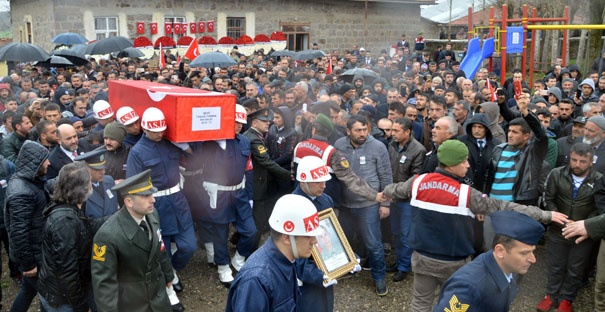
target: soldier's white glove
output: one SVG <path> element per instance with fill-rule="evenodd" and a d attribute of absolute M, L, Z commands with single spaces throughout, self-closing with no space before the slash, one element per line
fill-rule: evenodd
<path fill-rule="evenodd" d="M 328 279 L 330 278 L 326 275 L 324 275 L 323 278 L 324 279 L 323 284 L 324 287 L 327 288 L 331 286 L 336 285 L 338 283 L 336 279 Z"/>

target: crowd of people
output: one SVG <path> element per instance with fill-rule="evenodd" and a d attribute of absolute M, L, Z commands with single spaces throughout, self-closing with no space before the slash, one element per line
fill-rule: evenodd
<path fill-rule="evenodd" d="M 384 51 L 377 55 L 362 47 L 331 51 L 325 57 L 301 61 L 257 51 L 249 58 L 232 49 L 237 65 L 217 68 L 190 68 L 189 60 L 167 53 L 165 68 L 152 68 L 147 61 L 135 59 L 99 59 L 77 68 L 43 68 L 26 64 L 0 81 L 1 138 L 0 191 L 4 205 L 2 240 L 8 252 L 10 276 L 22 285 L 10 311 L 26 311 L 37 294 L 44 311 L 186 310 L 176 294 L 185 291 L 179 275 L 200 245 L 205 251 L 208 267 L 217 271 L 219 282 L 230 288 L 226 311 L 334 310 L 334 280 L 330 280 L 309 257 L 323 229 L 314 221 L 319 211 L 334 207 L 345 235 L 360 260 L 352 275 L 363 268 L 370 271 L 378 297 L 388 295 L 387 278 L 396 284 L 413 275 L 412 311 L 454 310 L 453 305 L 482 310 L 506 311 L 514 298 L 517 278 L 536 260 L 532 253 L 547 227 L 548 277 L 544 298 L 536 298 L 537 310 L 571 311 L 574 299 L 596 268 L 595 310 L 605 306 L 605 253 L 592 239 L 602 238 L 605 155 L 605 76 L 599 59 L 585 76 L 577 66 L 556 65 L 530 88 L 518 69 L 500 85 L 498 76 L 484 67 L 468 79 L 450 43 L 428 52 L 421 33 L 410 43 L 403 35 L 394 56 Z M 233 95 L 236 100 L 234 139 L 173 144 L 163 136 L 168 126 L 162 110 L 149 106 L 140 117 L 130 106 L 117 107 L 109 102 L 110 80 L 141 80 Z M 342 75 L 347 69 L 366 68 L 370 73 Z M 386 263 L 384 254 L 395 253 L 396 263 Z M 500 271 L 501 277 L 487 278 Z M 229 243 L 236 247 L 231 256 Z"/>

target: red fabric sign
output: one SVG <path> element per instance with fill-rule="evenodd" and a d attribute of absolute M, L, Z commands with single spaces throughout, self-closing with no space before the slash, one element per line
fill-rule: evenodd
<path fill-rule="evenodd" d="M 151 22 L 150 25 L 151 30 L 151 34 L 157 34 L 158 32 L 158 27 L 157 22 Z"/>
<path fill-rule="evenodd" d="M 207 22 L 208 32 L 212 33 L 213 31 L 214 33 L 214 28 L 215 24 L 214 21 L 209 21 Z"/>
<path fill-rule="evenodd" d="M 144 34 L 145 32 L 145 23 L 143 22 L 137 22 L 137 34 Z"/>

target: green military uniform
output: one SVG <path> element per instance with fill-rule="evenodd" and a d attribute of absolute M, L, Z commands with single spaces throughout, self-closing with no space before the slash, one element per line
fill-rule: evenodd
<path fill-rule="evenodd" d="M 290 172 L 280 166 L 272 160 L 267 150 L 264 135 L 251 127 L 243 134 L 249 139 L 252 155 L 253 177 L 253 217 L 258 230 L 257 235 L 257 239 L 261 235 L 269 230 L 268 220 L 274 204 L 277 199 L 277 194 L 270 192 L 269 185 L 273 183 L 278 183 L 278 181 L 274 181 L 275 178 L 279 180 L 288 181 L 291 179 Z M 267 121 L 271 121 L 270 111 L 267 109 L 263 109 L 248 115 L 252 119 L 257 119 Z"/>
<path fill-rule="evenodd" d="M 161 237 L 159 220 L 155 211 L 144 218 L 148 226 L 148 234 L 137 223 L 127 209 L 124 207 L 106 221 L 94 237 L 92 259 L 92 275 L 94 295 L 98 311 L 126 311 L 130 312 L 145 311 L 172 311 L 166 291 L 166 284 L 173 280 L 173 273 L 169 258 L 164 249 Z M 112 188 L 122 195 L 147 195 L 158 190 L 150 184 L 149 169 L 126 180 Z"/>

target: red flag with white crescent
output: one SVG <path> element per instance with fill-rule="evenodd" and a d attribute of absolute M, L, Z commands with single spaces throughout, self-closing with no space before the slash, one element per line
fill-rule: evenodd
<path fill-rule="evenodd" d="M 199 50 L 199 46 L 197 40 L 193 39 L 195 40 L 192 40 L 185 54 L 185 55 L 188 59 L 193 60 L 200 54 Z"/>
<path fill-rule="evenodd" d="M 165 34 L 168 35 L 173 33 L 173 27 L 172 23 L 165 23 L 164 26 L 165 30 Z"/>
<path fill-rule="evenodd" d="M 197 23 L 193 22 L 194 23 L 190 23 L 189 28 L 190 26 L 190 32 L 191 34 L 195 34 L 197 31 Z"/>
<path fill-rule="evenodd" d="M 205 32 L 205 28 L 206 22 L 200 21 L 198 25 L 198 33 L 203 33 Z"/>
<path fill-rule="evenodd" d="M 188 24 L 186 23 L 182 23 L 181 28 L 181 34 L 185 34 L 186 36 L 188 28 Z"/>
<path fill-rule="evenodd" d="M 179 34 L 181 33 L 181 25 L 180 23 L 176 23 L 173 25 L 174 33 L 178 35 Z"/>
<path fill-rule="evenodd" d="M 214 23 L 215 25 L 214 21 L 208 21 L 207 24 L 207 28 L 209 33 L 215 32 L 214 31 Z"/>
<path fill-rule="evenodd" d="M 157 22 L 151 22 L 150 25 L 151 30 L 151 34 L 157 34 L 158 32 L 158 27 Z"/>
<path fill-rule="evenodd" d="M 143 22 L 137 22 L 137 34 L 144 34 L 145 32 L 145 23 Z"/>
<path fill-rule="evenodd" d="M 330 57 L 328 61 L 326 70 L 326 74 L 332 74 L 332 58 Z"/>

